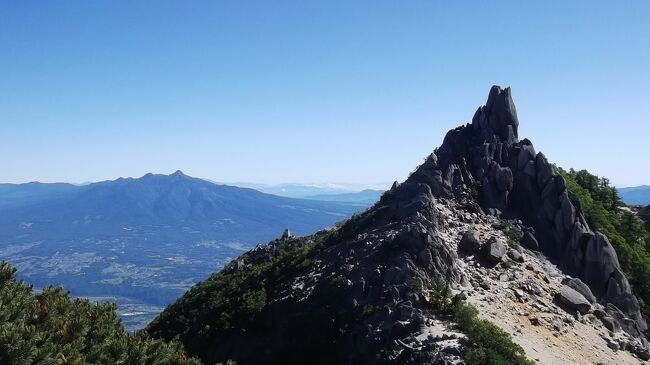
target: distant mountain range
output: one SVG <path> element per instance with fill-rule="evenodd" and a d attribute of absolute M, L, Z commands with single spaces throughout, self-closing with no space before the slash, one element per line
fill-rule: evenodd
<path fill-rule="evenodd" d="M 304 197 L 306 199 L 326 201 L 348 202 L 353 203 L 359 203 L 371 205 L 378 201 L 384 191 L 382 190 L 377 190 L 368 189 L 358 192 L 350 193 L 328 194 L 322 194 L 312 195 Z"/>
<path fill-rule="evenodd" d="M 236 186 L 255 189 L 267 193 L 275 195 L 296 198 L 310 198 L 316 197 L 322 200 L 331 201 L 338 196 L 340 198 L 346 199 L 346 201 L 367 201 L 369 196 L 368 192 L 377 192 L 370 194 L 376 195 L 377 199 L 375 199 L 370 203 L 374 203 L 378 199 L 382 192 L 386 190 L 390 187 L 390 183 L 360 184 L 324 183 L 313 183 L 315 184 L 301 183 L 266 184 L 239 182 L 230 184 Z M 340 196 L 348 194 L 347 198 Z"/>
<path fill-rule="evenodd" d="M 74 295 L 100 298 L 117 297 L 126 324 L 132 328 L 140 327 L 165 306 L 173 301 L 188 288 L 255 244 L 275 238 L 286 228 L 302 236 L 332 225 L 367 207 L 368 203 L 324 201 L 280 197 L 245 188 L 217 184 L 185 175 L 179 171 L 170 175 L 148 174 L 140 178 L 124 178 L 85 185 L 32 183 L 24 184 L 0 184 L 0 259 L 8 261 L 17 267 L 22 278 L 38 287 L 53 284 L 62 285 Z"/>
<path fill-rule="evenodd" d="M 644 185 L 642 186 L 622 188 L 617 188 L 618 191 L 621 198 L 626 204 L 631 205 L 650 205 L 650 186 Z"/>

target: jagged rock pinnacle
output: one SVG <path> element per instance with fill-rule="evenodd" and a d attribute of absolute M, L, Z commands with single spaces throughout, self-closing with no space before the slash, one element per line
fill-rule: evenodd
<path fill-rule="evenodd" d="M 482 209 L 495 215 L 505 215 L 518 218 L 534 229 L 539 246 L 546 254 L 559 260 L 565 271 L 579 277 L 586 283 L 601 302 L 609 303 L 622 311 L 629 318 L 621 324 L 627 332 L 637 336 L 648 328 L 640 313 L 638 300 L 632 295 L 629 283 L 622 273 L 615 251 L 605 235 L 591 231 L 577 201 L 567 190 L 564 178 L 556 173 L 544 154 L 536 152 L 529 139 L 518 140 L 518 118 L 510 89 L 492 86 L 486 104 L 478 108 L 471 123 L 448 132 L 443 143 L 405 182 L 393 190 L 402 195 L 409 189 L 411 196 L 425 187 L 436 197 L 477 199 Z"/>
<path fill-rule="evenodd" d="M 280 240 L 284 240 L 289 239 L 294 237 L 294 236 L 291 232 L 289 228 L 286 228 L 283 232 L 280 238 Z"/>
<path fill-rule="evenodd" d="M 503 140 L 510 140 L 514 137 L 513 143 L 517 141 L 518 135 L 518 127 L 519 123 L 516 108 L 512 99 L 511 88 L 502 89 L 500 86 L 494 85 L 491 89 L 485 106 L 480 108 L 477 112 L 478 116 L 485 115 L 483 123 L 487 122 L 492 129 L 497 132 Z M 473 119 L 473 123 L 482 122 L 479 120 Z"/>

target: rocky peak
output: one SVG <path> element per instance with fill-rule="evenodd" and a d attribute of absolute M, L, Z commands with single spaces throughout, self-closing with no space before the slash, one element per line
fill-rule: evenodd
<path fill-rule="evenodd" d="M 631 292 L 630 285 L 621 270 L 616 253 L 607 238 L 600 233 L 592 232 L 585 220 L 578 201 L 567 191 L 564 178 L 556 173 L 542 152 L 537 153 L 529 139 L 518 140 L 518 119 L 510 88 L 492 86 L 485 106 L 479 107 L 471 123 L 448 132 L 441 147 L 434 151 L 406 182 L 391 189 L 389 196 L 416 195 L 424 191 L 430 191 L 433 196 L 477 201 L 483 210 L 497 216 L 521 219 L 530 228 L 544 253 L 558 261 L 563 270 L 582 279 L 603 304 L 611 304 L 619 308 L 628 317 L 623 328 L 631 334 L 638 335 L 648 328 L 640 313 L 638 301 Z"/>
<path fill-rule="evenodd" d="M 495 85 L 491 89 L 485 106 L 479 107 L 472 120 L 472 126 L 476 129 L 486 133 L 482 135 L 489 138 L 492 135 L 499 137 L 501 141 L 511 144 L 517 142 L 518 136 L 518 118 L 516 108 L 512 99 L 511 89 L 509 87 L 504 89 Z"/>
<path fill-rule="evenodd" d="M 638 338 L 647 327 L 620 267 L 616 254 L 606 237 L 590 230 L 576 200 L 567 191 L 563 178 L 555 173 L 543 154 L 537 153 L 529 139 L 518 140 L 518 119 L 510 89 L 493 86 L 485 105 L 478 109 L 471 123 L 449 131 L 443 142 L 404 183 L 395 183 L 370 210 L 353 217 L 340 227 L 299 238 L 288 235 L 247 252 L 217 275 L 200 284 L 150 325 L 148 331 L 156 337 L 172 338 L 179 336 L 191 353 L 199 355 L 207 364 L 233 359 L 240 363 L 352 363 L 461 364 L 466 341 L 447 337 L 451 330 L 442 326 L 430 297 L 440 283 L 497 312 L 493 319 L 510 318 L 519 331 L 524 310 L 539 310 L 540 317 L 530 316 L 530 324 L 562 328 L 573 321 L 570 310 L 576 316 L 600 316 L 593 327 L 590 319 L 578 325 L 591 335 L 581 337 L 580 363 L 595 363 L 581 358 L 584 353 L 593 353 L 594 333 L 604 328 L 599 319 L 614 330 L 622 330 Z M 232 327 L 223 327 L 215 318 L 238 317 L 243 313 L 223 305 L 230 300 L 206 302 L 207 298 L 220 298 L 242 278 L 251 283 L 265 283 L 262 288 L 253 286 L 230 299 L 259 297 L 264 300 L 249 318 Z M 522 239 L 520 246 L 501 229 L 508 222 Z M 635 351 L 650 356 L 646 343 L 634 337 Z M 530 349 L 549 345 L 545 334 Z M 562 282 L 567 273 L 583 280 Z M 551 364 L 566 363 L 560 354 L 559 361 L 540 361 Z M 557 265 L 547 261 L 547 257 L 555 258 Z M 548 347 L 548 352 L 558 352 L 558 348 Z"/>

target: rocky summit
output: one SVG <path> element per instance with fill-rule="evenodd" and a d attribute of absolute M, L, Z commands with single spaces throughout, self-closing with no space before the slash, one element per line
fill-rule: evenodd
<path fill-rule="evenodd" d="M 589 228 L 577 198 L 567 191 L 565 180 L 528 139 L 519 140 L 519 121 L 510 88 L 492 87 L 485 105 L 478 108 L 471 122 L 448 132 L 443 142 L 404 183 L 395 183 L 373 207 L 336 227 L 304 238 L 287 235 L 252 249 L 206 280 L 194 287 L 150 324 L 147 331 L 156 338 L 180 338 L 190 354 L 198 356 L 206 365 L 234 360 L 239 364 L 387 364 L 539 363 L 546 364 L 637 364 L 650 358 L 645 333 L 648 328 L 611 244 L 605 236 Z"/>

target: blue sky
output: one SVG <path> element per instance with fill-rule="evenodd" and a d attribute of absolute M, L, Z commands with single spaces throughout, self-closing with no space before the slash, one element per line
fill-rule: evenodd
<path fill-rule="evenodd" d="M 649 149 L 650 126 L 650 1 L 471 2 L 467 1 L 296 1 L 0 1 L 0 182 L 53 181 L 83 182 L 176 171 L 219 181 L 369 183 L 402 180 L 441 142 L 447 130 L 470 120 L 476 108 L 484 103 L 491 84 L 511 85 L 520 117 L 520 137 L 527 137 L 554 162 L 566 167 L 586 168 L 621 185 L 650 184 Z"/>

